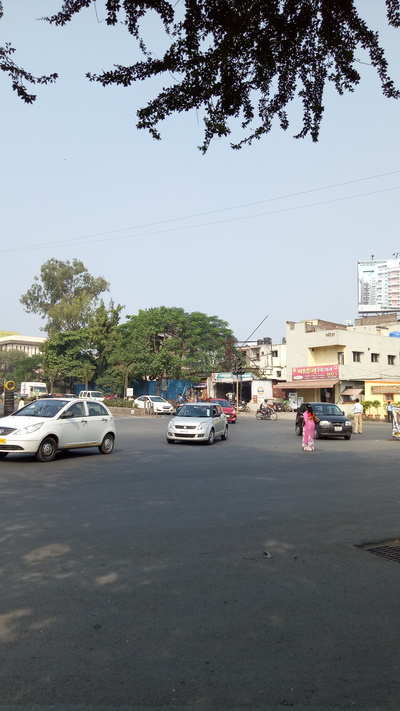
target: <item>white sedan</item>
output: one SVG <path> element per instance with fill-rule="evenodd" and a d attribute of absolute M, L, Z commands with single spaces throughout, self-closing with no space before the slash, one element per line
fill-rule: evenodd
<path fill-rule="evenodd" d="M 110 412 L 102 403 L 92 400 L 53 398 L 37 400 L 16 411 L 9 416 L 0 419 L 0 459 L 4 458 L 10 453 L 26 453 L 35 454 L 37 459 L 42 462 L 48 462 L 53 460 L 58 450 L 88 447 L 98 447 L 102 454 L 109 454 L 113 451 L 116 433 L 114 419 Z"/>
<path fill-rule="evenodd" d="M 228 426 L 226 417 L 220 405 L 212 403 L 203 403 L 192 403 L 183 405 L 179 410 L 177 415 L 170 420 L 167 431 L 167 442 L 171 444 L 180 441 L 199 441 L 206 442 L 211 445 L 218 436 L 223 440 L 228 439 Z"/>
<path fill-rule="evenodd" d="M 153 410 L 155 414 L 172 414 L 174 411 L 174 407 L 165 399 L 159 396 L 147 395 L 142 395 L 134 400 L 134 405 L 140 408 L 148 407 L 148 408 Z"/>

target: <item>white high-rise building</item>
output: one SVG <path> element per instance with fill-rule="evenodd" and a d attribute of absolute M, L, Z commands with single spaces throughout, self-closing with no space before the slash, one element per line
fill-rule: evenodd
<path fill-rule="evenodd" d="M 358 262 L 358 310 L 360 314 L 400 310 L 400 259 L 396 257 L 389 259 L 371 259 Z"/>

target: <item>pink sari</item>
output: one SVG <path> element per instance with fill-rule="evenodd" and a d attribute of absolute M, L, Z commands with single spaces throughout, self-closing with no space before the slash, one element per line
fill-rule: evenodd
<path fill-rule="evenodd" d="M 312 415 L 306 411 L 305 411 L 303 415 L 304 424 L 303 427 L 303 431 L 302 446 L 304 451 L 314 451 L 315 449 L 314 442 L 316 429 L 314 420 Z"/>

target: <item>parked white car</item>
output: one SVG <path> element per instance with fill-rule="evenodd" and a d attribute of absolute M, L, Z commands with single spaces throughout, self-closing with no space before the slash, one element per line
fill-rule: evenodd
<path fill-rule="evenodd" d="M 228 439 L 228 428 L 227 419 L 221 406 L 211 403 L 199 402 L 201 403 L 191 403 L 183 405 L 179 410 L 178 414 L 170 420 L 167 430 L 167 442 L 171 444 L 180 441 L 199 441 L 206 442 L 210 445 L 214 443 L 216 438 L 220 437 L 222 441 Z"/>
<path fill-rule="evenodd" d="M 114 419 L 109 410 L 100 402 L 93 400 L 87 400 L 55 398 L 48 398 L 37 400 L 16 411 L 11 415 L 0 419 L 0 459 L 4 458 L 10 453 L 26 453 L 35 454 L 37 459 L 42 462 L 48 462 L 53 460 L 58 450 L 88 447 L 98 447 L 102 454 L 111 454 L 114 448 L 116 433 Z"/>
<path fill-rule="evenodd" d="M 172 414 L 174 411 L 174 407 L 165 399 L 159 396 L 147 395 L 142 395 L 134 400 L 134 405 L 140 408 L 151 407 L 156 414 Z"/>
<path fill-rule="evenodd" d="M 102 402 L 104 401 L 105 394 L 103 392 L 99 391 L 81 391 L 79 394 L 79 398 L 88 399 L 93 399 Z"/>

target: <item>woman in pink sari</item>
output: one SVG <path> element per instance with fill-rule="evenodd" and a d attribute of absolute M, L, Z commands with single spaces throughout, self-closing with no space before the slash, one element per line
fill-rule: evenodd
<path fill-rule="evenodd" d="M 312 409 L 311 405 L 307 405 L 303 415 L 304 424 L 303 425 L 303 429 L 302 446 L 304 451 L 314 451 L 315 449 L 314 442 L 315 438 L 316 424 L 316 419 Z"/>

